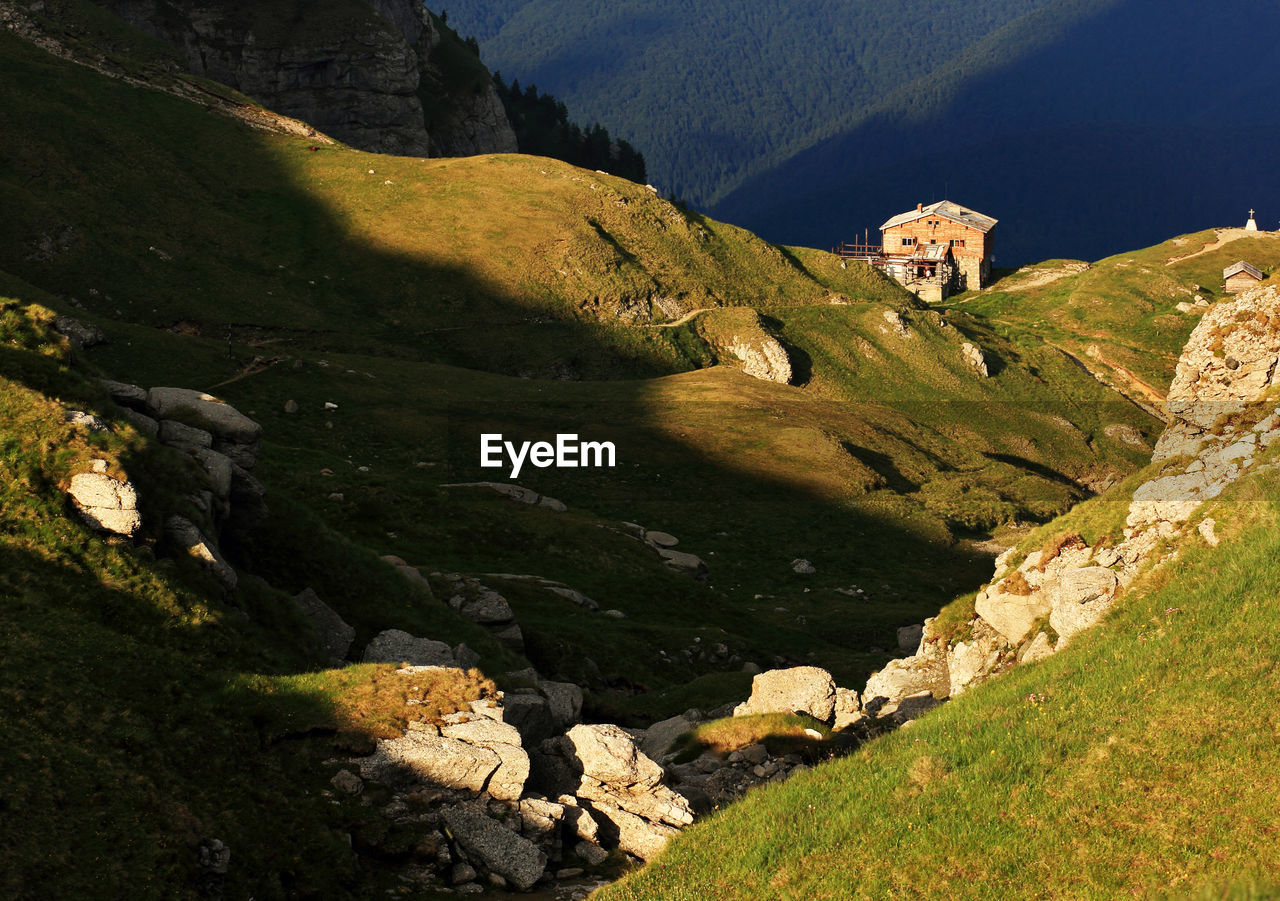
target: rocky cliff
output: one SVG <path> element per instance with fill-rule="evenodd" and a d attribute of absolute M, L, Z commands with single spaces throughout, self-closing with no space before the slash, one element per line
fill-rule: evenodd
<path fill-rule="evenodd" d="M 909 698 L 927 694 L 939 699 L 956 696 L 971 686 L 1012 665 L 1042 659 L 1065 647 L 1074 635 L 1100 621 L 1139 574 L 1171 557 L 1170 543 L 1193 530 L 1211 547 L 1219 542 L 1209 504 L 1242 476 L 1277 464 L 1269 448 L 1280 441 L 1280 290 L 1265 286 L 1217 304 L 1203 317 L 1181 354 L 1167 400 L 1168 423 L 1155 448 L 1151 464 L 1161 464 L 1153 477 L 1137 487 L 1129 500 L 1120 542 L 1100 541 L 1091 548 L 1080 535 L 1068 534 L 1022 556 L 1013 548 L 997 559 L 993 581 L 978 593 L 964 640 L 949 644 L 929 620 L 916 654 L 893 662 L 871 678 L 862 699 L 863 707 L 892 710 Z"/>
<path fill-rule="evenodd" d="M 192 73 L 228 84 L 278 112 L 299 119 L 359 149 L 405 155 L 455 156 L 516 151 L 516 140 L 488 73 L 473 52 L 424 7 L 409 0 L 339 0 L 317 5 L 285 0 L 246 5 L 232 0 L 110 0 L 105 4 L 126 21 L 180 49 Z"/>

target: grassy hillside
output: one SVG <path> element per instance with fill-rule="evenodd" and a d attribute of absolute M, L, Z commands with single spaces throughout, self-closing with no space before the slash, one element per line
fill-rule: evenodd
<path fill-rule="evenodd" d="M 1273 468 L 1237 485 L 1207 512 L 1229 525 L 1228 539 L 1211 551 L 1195 536 L 1176 546 L 1177 560 L 1135 582 L 1114 615 L 1050 660 L 1021 668 L 962 696 L 904 730 L 868 744 L 860 752 L 779 786 L 764 789 L 684 833 L 651 866 L 602 893 L 603 898 L 713 898 L 1053 897 L 1274 898 L 1268 881 L 1280 864 L 1273 772 L 1277 766 L 1274 602 L 1280 587 L 1277 563 L 1280 483 Z"/>
<path fill-rule="evenodd" d="M 198 385 L 227 398 L 266 423 L 264 472 L 274 491 L 355 541 L 439 570 L 533 573 L 566 581 L 633 620 L 571 624 L 563 610 L 531 597 L 527 614 L 540 667 L 582 678 L 580 655 L 600 631 L 679 655 L 702 630 L 727 636 L 741 660 L 814 659 L 854 682 L 883 659 L 897 626 L 921 618 L 985 576 L 985 562 L 956 541 L 1010 522 L 1048 518 L 1142 461 L 1154 423 L 1036 341 L 1008 342 L 971 317 L 946 325 L 876 273 L 816 251 L 774 247 L 734 228 L 681 211 L 636 185 L 544 160 L 515 157 L 433 160 L 381 157 L 249 129 L 183 101 L 111 82 L 8 39 L 5 83 L 47 86 L 3 95 L 3 105 L 37 125 L 10 148 L 0 187 L 9 203 L 4 262 L 20 298 L 32 283 L 55 295 L 50 301 L 102 325 L 114 341 L 92 358 L 115 377 L 151 384 Z M 440 485 L 502 476 L 478 467 L 478 436 L 484 429 L 531 437 L 563 430 L 616 440 L 623 465 L 606 473 L 527 470 L 520 481 L 566 501 L 575 512 L 564 518 Z M 616 377 L 677 371 L 715 359 L 699 325 L 721 304 L 751 304 L 790 348 L 802 388 L 765 384 L 719 368 L 641 382 Z M 666 529 L 712 566 L 710 587 L 670 574 L 628 539 L 596 543 L 598 517 Z M 706 661 L 673 667 L 651 651 L 643 661 L 619 655 L 596 682 L 631 693 L 676 685 L 726 666 Z M 985 347 L 995 375 L 981 380 L 959 356 L 964 339 Z M 818 565 L 814 578 L 795 577 L 789 564 L 801 556 Z M 682 308 L 692 318 L 671 328 L 655 322 Z M 903 316 L 909 337 L 899 336 L 884 314 Z M 280 412 L 289 398 L 302 405 L 296 417 Z M 873 601 L 850 608 L 853 587 Z"/>
<path fill-rule="evenodd" d="M 156 897 L 190 884 L 195 844 L 216 836 L 238 850 L 233 896 L 361 895 L 387 888 L 367 858 L 401 839 L 363 835 L 359 812 L 322 802 L 330 757 L 391 729 L 386 668 L 323 669 L 286 596 L 313 586 L 357 631 L 355 655 L 376 631 L 392 627 L 478 649 L 484 675 L 498 679 L 528 664 L 588 688 L 587 715 L 635 724 L 745 696 L 744 664 L 819 663 L 852 688 L 889 658 L 896 630 L 975 590 L 991 567 L 975 541 L 1049 519 L 1148 457 L 1157 422 L 1027 332 L 1003 334 L 980 316 L 924 309 L 877 273 L 818 251 L 778 246 L 666 203 L 641 186 L 541 159 L 503 156 L 441 161 L 382 157 L 246 125 L 179 96 L 108 78 L 0 33 L 0 111 L 25 130 L 0 134 L 0 295 L 5 296 L 0 351 L 4 421 L 0 600 L 8 705 L 0 713 L 8 773 L 3 798 L 28 827 L 0 831 L 6 891 L 90 894 L 101 870 Z M 135 433 L 89 377 L 100 374 L 141 384 L 200 387 L 226 399 L 265 426 L 257 475 L 268 485 L 271 516 L 261 530 L 225 548 L 242 575 L 236 594 L 226 598 L 161 542 L 159 522 L 201 483 L 184 458 Z M 608 470 L 526 470 L 517 481 L 569 505 L 563 514 L 453 483 L 509 478 L 478 463 L 481 432 L 528 441 L 567 431 L 618 445 L 618 466 Z M 390 552 L 429 572 L 477 574 L 508 597 L 527 638 L 524 657 L 504 649 L 376 559 Z M 61 488 L 93 456 L 138 481 L 149 530 L 137 544 L 100 542 L 69 517 Z M 721 358 L 744 322 L 788 348 L 795 385 L 752 380 Z M 622 522 L 668 531 L 710 568 L 705 583 L 671 571 Z M 100 325 L 111 342 L 76 355 L 48 329 L 54 310 Z M 593 615 L 506 573 L 559 579 L 624 617 Z M 116 427 L 104 437 L 75 438 L 61 419 L 67 406 L 94 411 Z M 438 708 L 492 687 L 476 674 L 431 694 Z M 982 346 L 992 373 L 984 380 L 960 355 L 964 341 Z M 101 844 L 76 857 L 73 837 L 96 831 Z M 795 573 L 794 559 L 810 559 L 817 573 Z"/>
<path fill-rule="evenodd" d="M 1208 304 L 1224 297 L 1222 270 L 1238 260 L 1247 260 L 1268 274 L 1280 263 L 1280 234 L 1229 229 L 1209 230 L 1177 237 L 1146 249 L 1115 255 L 1088 266 L 1072 261 L 1046 261 L 1001 278 L 987 290 L 962 294 L 949 303 L 988 321 L 1005 334 L 1035 335 L 1071 353 L 1131 396 L 1149 403 L 1159 403 L 1172 377 L 1177 357 L 1205 307 L 1185 312 L 1177 309 L 1178 304 L 1194 304 L 1197 296 Z"/>

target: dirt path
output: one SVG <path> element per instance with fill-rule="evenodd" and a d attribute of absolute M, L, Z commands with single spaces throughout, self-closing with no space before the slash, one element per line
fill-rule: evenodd
<path fill-rule="evenodd" d="M 670 328 L 682 325 L 701 313 L 716 308 L 710 307 L 702 307 L 691 311 L 683 315 L 679 318 L 670 322 L 649 324 L 648 327 L 653 328 Z"/>
<path fill-rule="evenodd" d="M 1200 249 L 1191 253 L 1180 256 L 1168 258 L 1165 262 L 1167 266 L 1213 251 L 1233 241 L 1250 236 L 1258 236 L 1263 233 L 1256 231 L 1249 231 L 1243 228 L 1225 228 L 1214 230 L 1217 237 L 1215 242 L 1205 245 Z"/>

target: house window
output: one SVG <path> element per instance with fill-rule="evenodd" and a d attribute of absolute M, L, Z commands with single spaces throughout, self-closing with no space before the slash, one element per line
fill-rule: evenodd
<path fill-rule="evenodd" d="M 902 246 L 913 246 L 917 243 L 917 239 L 913 237 L 903 237 L 901 241 Z"/>
<path fill-rule="evenodd" d="M 961 248 L 965 247 L 965 239 L 951 239 L 950 246 L 954 248 L 958 247 Z"/>

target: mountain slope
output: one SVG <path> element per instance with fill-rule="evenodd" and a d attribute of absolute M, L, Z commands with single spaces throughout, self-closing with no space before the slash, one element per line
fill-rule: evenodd
<path fill-rule="evenodd" d="M 1272 173 L 1255 162 L 1266 157 L 1280 127 L 1265 101 L 1275 87 L 1265 38 L 1277 25 L 1273 8 L 1245 0 L 1209 8 L 1186 0 L 1162 5 L 1158 17 L 1140 0 L 949 4 L 944 23 L 928 5 L 860 6 L 856 15 L 835 3 L 737 7 L 734 12 L 644 2 L 603 14 L 544 3 L 479 4 L 485 57 L 505 73 L 550 89 L 587 115 L 596 115 L 630 135 L 647 154 L 653 180 L 721 218 L 749 228 L 772 240 L 827 248 L 913 205 L 950 197 L 1002 219 L 996 250 L 1003 264 L 1019 264 L 1053 255 L 1094 259 L 1213 224 L 1234 224 L 1277 187 Z M 472 28 L 463 12 L 454 16 L 464 33 Z M 628 115 L 639 122 L 627 133 Z"/>
<path fill-rule="evenodd" d="M 1034 566 L 1028 550 L 1040 546 L 1040 565 L 1069 545 L 1091 556 L 1079 532 L 1110 556 L 1123 588 L 1108 616 L 1091 629 L 1059 638 L 1052 658 L 1018 666 L 913 723 L 911 729 L 872 742 L 850 757 L 758 793 L 683 835 L 652 865 L 603 893 L 606 898 L 779 898 L 799 895 L 876 898 L 892 894 L 963 897 L 1271 897 L 1267 883 L 1280 859 L 1273 780 L 1265 776 L 1276 764 L 1275 600 L 1280 587 L 1276 525 L 1280 518 L 1280 409 L 1272 380 L 1280 334 L 1274 287 L 1222 303 L 1192 336 L 1179 363 L 1168 406 L 1172 418 L 1141 484 L 1095 499 L 1028 536 L 1006 561 L 1028 555 L 1017 575 Z M 1106 571 L 1101 555 L 1082 574 Z"/>

